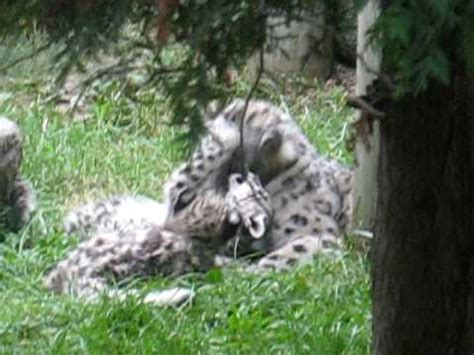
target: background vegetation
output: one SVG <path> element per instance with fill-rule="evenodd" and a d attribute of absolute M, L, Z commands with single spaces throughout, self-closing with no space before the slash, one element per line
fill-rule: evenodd
<path fill-rule="evenodd" d="M 369 352 L 370 332 L 368 265 L 364 253 L 351 249 L 337 254 L 320 256 L 313 265 L 282 274 L 250 275 L 233 269 L 213 270 L 205 275 L 190 275 L 174 280 L 158 280 L 134 284 L 144 291 L 174 285 L 193 287 L 198 293 L 193 305 L 177 309 L 163 309 L 140 305 L 136 298 L 119 303 L 104 299 L 97 305 L 86 305 L 77 300 L 48 293 L 42 286 L 42 276 L 78 242 L 61 232 L 61 219 L 70 207 L 84 200 L 116 193 L 139 193 L 160 199 L 162 183 L 179 160 L 184 158 L 183 143 L 176 139 L 183 129 L 170 125 L 170 101 L 156 89 L 142 90 L 139 95 L 147 101 L 138 103 L 124 94 L 120 82 L 104 81 L 102 89 L 75 120 L 51 99 L 47 89 L 53 75 L 47 68 L 54 52 L 44 51 L 41 56 L 23 62 L 1 78 L 0 113 L 17 121 L 25 132 L 23 174 L 33 181 L 41 205 L 32 223 L 19 234 L 9 234 L 0 249 L 0 353 L 37 354 L 88 353 L 126 354 L 130 353 L 203 354 L 273 353 L 298 354 L 364 354 Z M 294 79 L 279 84 L 264 80 L 256 95 L 268 98 L 294 114 L 314 144 L 322 152 L 347 163 L 351 163 L 351 154 L 346 148 L 352 111 L 344 105 L 344 91 L 338 87 L 329 89 L 317 82 Z M 19 57 L 39 41 L 36 37 L 1 48 L 0 56 Z M 232 88 L 232 95 L 241 96 L 248 92 L 250 84 L 240 78 Z"/>
<path fill-rule="evenodd" d="M 7 71 L 19 62 L 45 51 L 50 52 L 49 71 L 56 73 L 54 86 L 61 87 L 69 73 L 89 71 L 90 75 L 76 84 L 81 90 L 77 99 L 81 98 L 84 92 L 99 80 L 110 79 L 122 79 L 123 89 L 137 101 L 145 98 L 134 94 L 141 89 L 158 89 L 167 99 L 170 106 L 173 124 L 185 127 L 182 133 L 187 143 L 194 144 L 202 130 L 201 114 L 211 100 L 226 101 L 232 93 L 229 83 L 229 70 L 242 68 L 249 57 L 258 50 L 277 50 L 280 40 L 289 39 L 270 36 L 266 20 L 269 16 L 280 19 L 270 26 L 277 26 L 295 20 L 317 22 L 312 24 L 322 30 L 324 38 L 331 38 L 336 48 L 345 49 L 347 43 L 343 43 L 345 31 L 354 30 L 354 8 L 345 0 L 231 0 L 206 1 L 150 0 L 71 0 L 35 0 L 31 1 L 10 1 L 0 8 L 0 37 L 15 42 L 22 42 L 24 34 L 30 35 L 39 29 L 47 34 L 40 42 L 26 51 L 23 56 L 13 59 L 8 57 L 0 69 L 0 73 Z M 104 62 L 100 68 L 89 68 L 90 60 Z"/>

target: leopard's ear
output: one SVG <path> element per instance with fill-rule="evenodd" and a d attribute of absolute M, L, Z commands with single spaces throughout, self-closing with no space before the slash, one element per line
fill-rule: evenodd
<path fill-rule="evenodd" d="M 16 123 L 4 117 L 0 116 L 0 165 L 3 169 L 7 169 L 9 174 L 16 176 L 22 160 L 22 153 L 23 135 L 21 129 Z"/>
<path fill-rule="evenodd" d="M 273 153 L 278 151 L 282 143 L 283 138 L 281 133 L 278 128 L 273 128 L 266 132 L 265 132 L 260 141 L 260 150 L 265 153 Z"/>

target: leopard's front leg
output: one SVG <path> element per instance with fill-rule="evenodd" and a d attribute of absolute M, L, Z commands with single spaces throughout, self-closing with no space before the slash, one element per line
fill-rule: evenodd
<path fill-rule="evenodd" d="M 205 136 L 188 161 L 180 166 L 172 175 L 165 185 L 164 190 L 166 198 L 166 204 L 169 218 L 189 207 L 194 199 L 209 191 L 223 195 L 228 191 L 228 177 L 237 166 L 236 161 L 237 147 L 239 139 L 239 132 L 236 125 L 230 123 L 219 128 L 219 136 L 211 131 Z"/>
<path fill-rule="evenodd" d="M 269 270 L 280 271 L 287 270 L 295 266 L 308 264 L 313 262 L 315 256 L 321 253 L 332 250 L 336 250 L 342 246 L 342 240 L 333 234 L 324 232 L 314 235 L 310 235 L 298 236 L 286 244 L 265 256 L 258 262 L 257 267 L 258 270 L 263 271 Z"/>

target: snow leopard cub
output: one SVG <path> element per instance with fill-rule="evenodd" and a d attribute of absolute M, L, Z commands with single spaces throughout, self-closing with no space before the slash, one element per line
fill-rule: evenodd
<path fill-rule="evenodd" d="M 319 155 L 291 116 L 267 101 L 250 101 L 244 119 L 244 159 L 249 169 L 259 176 L 266 191 L 270 194 L 274 210 L 273 222 L 265 237 L 257 241 L 244 235 L 239 238 L 238 252 L 243 255 L 258 252 L 265 254 L 258 262 L 258 269 L 285 269 L 295 264 L 307 263 L 312 260 L 315 254 L 341 245 L 341 236 L 349 228 L 351 209 L 352 171 L 338 163 Z M 208 133 L 189 160 L 176 171 L 166 185 L 166 197 L 169 210 L 181 210 L 195 197 L 208 188 L 225 189 L 227 176 L 239 169 L 239 147 L 240 133 L 239 128 L 245 105 L 245 100 L 235 100 L 207 122 Z"/>
<path fill-rule="evenodd" d="M 107 296 L 124 297 L 136 291 L 124 291 L 118 288 L 110 288 L 109 284 L 123 281 L 133 277 L 175 276 L 191 272 L 204 272 L 214 266 L 214 258 L 220 247 L 240 229 L 244 230 L 253 238 L 259 239 L 263 236 L 271 222 L 272 214 L 271 200 L 255 175 L 249 173 L 246 178 L 238 174 L 233 174 L 229 177 L 227 193 L 218 193 L 210 190 L 197 196 L 187 208 L 164 219 L 157 215 L 155 225 L 153 216 L 140 215 L 138 220 L 131 219 L 114 229 L 112 224 L 103 223 L 96 228 L 90 224 L 81 229 L 84 240 L 46 276 L 45 283 L 48 288 L 60 293 L 69 293 L 92 301 L 104 292 Z M 97 203 L 103 208 L 94 212 L 90 204 L 80 210 L 82 215 L 75 219 L 75 227 L 79 226 L 79 221 L 99 221 L 107 218 L 105 212 L 112 217 L 114 208 L 120 208 L 120 203 L 111 204 L 107 210 L 107 202 Z M 154 292 L 146 297 L 145 301 L 161 300 L 160 293 Z M 86 217 L 85 210 L 92 213 Z M 72 221 L 73 213 L 68 218 Z M 144 201 L 149 207 L 149 201 Z"/>
<path fill-rule="evenodd" d="M 0 117 L 0 227 L 6 227 L 6 229 L 16 232 L 30 220 L 36 208 L 36 201 L 32 186 L 28 180 L 23 179 L 20 175 L 20 169 L 22 157 L 22 150 L 23 138 L 22 133 L 17 124 L 4 117 Z"/>

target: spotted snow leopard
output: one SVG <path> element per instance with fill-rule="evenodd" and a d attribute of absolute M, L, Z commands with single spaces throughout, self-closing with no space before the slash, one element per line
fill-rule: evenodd
<path fill-rule="evenodd" d="M 174 217 L 192 215 L 194 220 L 210 224 L 209 215 L 196 208 L 203 197 L 222 196 L 231 188 L 229 177 L 240 170 L 239 158 L 244 157 L 246 164 L 260 179 L 264 188 L 258 185 L 267 203 L 263 213 L 257 213 L 251 208 L 240 208 L 247 233 L 236 232 L 236 236 L 228 243 L 217 243 L 229 254 L 246 255 L 256 253 L 263 255 L 257 263 L 257 270 L 275 269 L 280 270 L 298 264 L 310 262 L 317 253 L 341 245 L 341 235 L 350 225 L 352 171 L 318 154 L 294 121 L 289 115 L 271 103 L 260 101 L 250 101 L 244 121 L 244 155 L 239 152 L 239 125 L 245 104 L 243 100 L 236 100 L 207 121 L 208 132 L 188 161 L 175 171 L 165 186 L 165 204 L 160 204 L 148 199 L 125 197 L 87 205 L 67 216 L 65 228 L 70 232 L 76 231 L 85 236 L 112 233 L 114 242 L 124 236 L 131 237 L 133 243 L 140 239 L 143 244 L 148 239 L 143 232 L 137 237 L 128 231 L 141 230 L 149 231 L 156 223 L 168 234 L 166 227 Z M 127 271 L 135 267 L 128 259 L 122 262 Z M 69 270 L 70 266 L 60 264 L 59 269 Z M 89 242 L 88 249 L 94 250 L 93 242 Z M 209 247 L 213 255 L 218 250 Z M 236 217 L 229 214 L 229 221 Z M 53 281 L 49 285 L 57 289 Z M 79 258 L 74 256 L 72 264 Z M 198 224 L 196 231 L 203 227 Z"/>
<path fill-rule="evenodd" d="M 66 228 L 69 232 L 80 231 L 83 239 L 76 248 L 47 275 L 45 282 L 49 289 L 62 293 L 69 293 L 88 300 L 94 300 L 101 294 L 116 297 L 123 297 L 137 292 L 108 287 L 113 283 L 120 282 L 132 277 L 175 276 L 191 272 L 203 272 L 209 270 L 214 264 L 215 256 L 220 247 L 239 230 L 241 234 L 258 239 L 264 235 L 272 217 L 272 210 L 269 196 L 262 187 L 257 177 L 250 172 L 245 178 L 238 174 L 233 174 L 228 177 L 227 190 L 218 192 L 209 190 L 196 197 L 186 208 L 176 213 L 172 212 L 163 218 L 164 206 L 145 198 L 117 197 L 83 206 L 72 212 L 66 220 Z M 186 290 L 170 290 L 163 292 L 154 292 L 146 296 L 145 301 L 161 304 L 175 303 L 174 296 Z M 152 213 L 141 214 L 147 206 Z M 137 215 L 135 209 L 138 205 L 141 209 Z M 128 219 L 120 220 L 124 212 Z M 168 294 L 172 299 L 165 299 Z"/>
<path fill-rule="evenodd" d="M 4 117 L 0 117 L 0 230 L 4 227 L 8 230 L 17 231 L 30 220 L 36 208 L 36 201 L 34 192 L 30 182 L 20 176 L 20 170 L 23 147 L 23 136 L 21 131 L 17 124 L 10 120 Z"/>
<path fill-rule="evenodd" d="M 249 101 L 244 120 L 244 159 L 249 169 L 259 176 L 265 189 L 271 197 L 274 214 L 272 224 L 264 238 L 257 240 L 243 236 L 238 237 L 237 254 L 242 255 L 258 252 L 264 255 L 258 262 L 257 268 L 282 270 L 296 264 L 306 263 L 312 260 L 315 254 L 341 245 L 341 236 L 349 227 L 352 204 L 351 193 L 352 179 L 353 175 L 351 170 L 318 154 L 291 116 L 267 101 Z M 207 121 L 208 134 L 202 138 L 201 143 L 192 155 L 190 160 L 177 169 L 165 185 L 166 202 L 169 210 L 178 211 L 184 209 L 203 191 L 226 188 L 226 176 L 240 169 L 239 158 L 240 123 L 245 107 L 245 100 L 235 100 L 216 115 Z"/>

